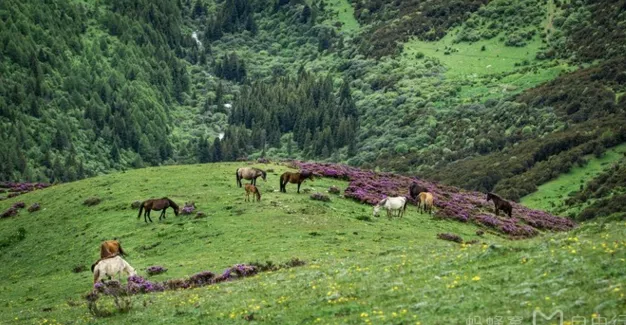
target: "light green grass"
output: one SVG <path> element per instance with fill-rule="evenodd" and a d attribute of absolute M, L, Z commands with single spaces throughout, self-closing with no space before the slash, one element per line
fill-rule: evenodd
<path fill-rule="evenodd" d="M 573 209 L 567 209 L 563 207 L 564 201 L 568 198 L 568 194 L 580 190 L 580 186 L 584 184 L 607 169 L 614 163 L 623 158 L 626 151 L 626 144 L 622 144 L 615 147 L 608 149 L 601 158 L 597 158 L 591 155 L 585 157 L 588 161 L 583 167 L 578 166 L 574 167 L 567 173 L 559 175 L 559 177 L 551 181 L 538 186 L 537 191 L 520 199 L 522 204 L 531 208 L 560 213 L 566 215 L 570 212 L 576 212 L 582 207 L 573 207 Z"/>
<path fill-rule="evenodd" d="M 356 220 L 357 216 L 371 216 L 371 207 L 332 195 L 329 203 L 313 201 L 305 194 L 296 194 L 294 184 L 287 185 L 288 194 L 278 193 L 278 176 L 286 167 L 274 165 L 255 165 L 262 168 L 274 168 L 266 183 L 258 180 L 263 196 L 261 203 L 243 203 L 243 190 L 235 186 L 234 170 L 242 164 L 225 163 L 140 169 L 59 185 L 0 202 L 2 211 L 18 200 L 28 203 L 39 202 L 44 210 L 30 214 L 23 209 L 17 217 L 0 220 L 0 238 L 6 238 L 22 227 L 27 231 L 26 238 L 0 251 L 1 324 L 33 324 L 52 323 L 77 324 L 249 324 L 243 317 L 252 314 L 255 323 L 280 324 L 417 324 L 465 324 L 467 317 L 519 316 L 528 324 L 535 308 L 547 312 L 561 308 L 568 316 L 598 313 L 609 316 L 625 309 L 626 224 L 587 224 L 570 233 L 548 234 L 527 241 L 510 241 L 488 234 L 483 238 L 475 236 L 475 226 L 449 221 L 437 220 L 410 207 L 402 220 L 375 218 L 371 221 Z M 134 296 L 134 308 L 128 313 L 101 319 L 92 319 L 81 297 L 93 285 L 91 272 L 73 273 L 74 265 L 89 265 L 98 258 L 98 246 L 101 241 L 118 237 L 129 254 L 127 259 L 143 276 L 148 265 L 164 265 L 169 271 L 152 279 L 160 280 L 183 277 L 204 270 L 220 272 L 231 264 L 269 260 L 279 264 L 295 256 L 308 262 L 306 266 L 269 273 L 239 281 L 191 290 Z M 187 216 L 175 217 L 170 210 L 165 222 L 158 222 L 158 213 L 153 213 L 154 224 L 146 225 L 129 206 L 132 201 L 166 195 L 180 203 L 191 200 L 209 216 L 201 220 Z M 467 240 L 478 239 L 485 244 L 465 246 L 434 239 L 439 232 L 454 232 Z M 344 181 L 319 179 L 302 187 L 325 191 L 330 185 L 347 186 Z M 92 195 L 102 198 L 102 204 L 86 208 L 81 202 Z"/>
<path fill-rule="evenodd" d="M 353 33 L 357 32 L 360 28 L 360 24 L 356 19 L 354 15 L 354 9 L 348 0 L 333 0 L 329 1 L 325 1 L 327 8 L 326 10 L 331 9 L 337 12 L 337 21 L 342 23 L 340 30 L 347 33 Z M 332 24 L 334 22 L 327 22 Z"/>
<path fill-rule="evenodd" d="M 416 54 L 420 52 L 427 56 L 437 58 L 448 69 L 446 76 L 453 76 L 476 77 L 484 75 L 498 74 L 518 69 L 515 65 L 516 63 L 520 64 L 525 61 L 532 62 L 535 60 L 535 56 L 541 45 L 540 39 L 537 36 L 524 47 L 508 47 L 498 40 L 498 36 L 488 40 L 482 40 L 472 43 L 453 43 L 457 30 L 455 29 L 440 40 L 435 42 L 429 42 L 417 40 L 412 40 L 404 44 L 404 52 L 408 58 L 414 59 Z M 444 54 L 446 46 L 459 50 L 448 55 Z M 482 46 L 485 46 L 485 51 L 481 51 Z"/>

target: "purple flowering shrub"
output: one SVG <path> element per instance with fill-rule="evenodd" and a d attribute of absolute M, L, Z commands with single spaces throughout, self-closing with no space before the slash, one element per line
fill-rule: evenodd
<path fill-rule="evenodd" d="M 322 176 L 350 181 L 344 192 L 344 196 L 366 204 L 374 205 L 387 196 L 408 196 L 408 190 L 411 183 L 416 183 L 434 195 L 435 217 L 454 220 L 461 222 L 470 222 L 493 230 L 513 238 L 527 238 L 539 234 L 539 230 L 556 231 L 565 231 L 571 229 L 577 225 L 570 219 L 555 216 L 543 211 L 533 210 L 511 201 L 513 208 L 513 218 L 494 216 L 494 203 L 486 201 L 486 194 L 473 191 L 467 191 L 454 187 L 391 173 L 382 173 L 361 169 L 339 164 L 290 161 L 289 166 L 309 171 Z M 495 220 L 488 219 L 484 216 L 489 216 Z"/>
<path fill-rule="evenodd" d="M 0 182 L 0 188 L 3 191 L 9 192 L 8 198 L 13 197 L 33 191 L 38 189 L 42 189 L 46 188 L 50 186 L 50 184 L 44 183 L 27 183 L 5 182 Z"/>
<path fill-rule="evenodd" d="M 40 204 L 38 203 L 34 203 L 26 210 L 31 213 L 37 211 L 41 209 Z"/>
<path fill-rule="evenodd" d="M 15 216 L 18 214 L 18 209 L 14 208 L 16 207 L 12 207 L 6 210 L 1 214 L 0 215 L 0 219 L 5 218 L 7 218 Z"/>
<path fill-rule="evenodd" d="M 451 233 L 439 233 L 438 235 L 437 233 L 437 238 L 440 239 L 455 242 L 459 243 L 463 243 L 463 239 L 459 236 L 455 234 Z"/>
<path fill-rule="evenodd" d="M 192 214 L 195 210 L 195 203 L 193 202 L 185 202 L 185 204 L 183 208 L 182 208 L 180 212 L 184 215 L 188 215 Z"/>
<path fill-rule="evenodd" d="M 147 274 L 151 276 L 163 273 L 165 273 L 167 270 L 168 269 L 161 266 L 151 266 L 146 269 Z"/>

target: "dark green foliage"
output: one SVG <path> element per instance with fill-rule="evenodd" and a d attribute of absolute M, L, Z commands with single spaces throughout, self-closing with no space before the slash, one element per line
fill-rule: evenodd
<path fill-rule="evenodd" d="M 233 52 L 227 55 L 226 54 L 221 57 L 220 60 L 215 63 L 215 74 L 221 78 L 238 82 L 243 82 L 245 79 L 247 74 L 244 60 L 240 58 L 237 54 Z M 221 93 L 215 97 L 220 97 L 221 100 Z"/>
<path fill-rule="evenodd" d="M 473 42 L 483 39 L 490 39 L 500 34 L 504 38 L 506 46 L 516 46 L 520 47 L 525 46 L 527 41 L 531 40 L 536 34 L 545 19 L 545 0 L 519 0 L 515 1 L 499 0 L 494 0 L 489 2 L 489 6 L 484 6 L 477 10 L 465 23 L 455 39 L 458 42 Z"/>
<path fill-rule="evenodd" d="M 279 147 L 282 134 L 293 133 L 293 139 L 301 150 L 312 157 L 328 157 L 332 151 L 349 145 L 355 141 L 354 135 L 357 131 L 359 126 L 357 110 L 346 81 L 335 95 L 331 77 L 320 78 L 302 70 L 297 78 L 287 77 L 280 78 L 271 83 L 256 82 L 248 87 L 243 87 L 229 117 L 229 125 L 234 126 L 241 126 L 251 131 L 250 141 L 234 141 L 235 132 L 227 132 L 224 138 L 225 143 L 232 142 L 231 151 L 244 155 L 250 149 L 262 150 L 268 147 Z M 224 161 L 239 158 L 237 154 L 223 156 Z"/>
<path fill-rule="evenodd" d="M 616 93 L 624 91 L 626 86 L 618 82 L 620 72 L 626 68 L 626 60 L 616 59 L 592 68 L 584 69 L 561 77 L 549 83 L 521 94 L 515 100 L 533 107 L 553 110 L 565 124 L 562 130 L 545 137 L 539 137 L 522 142 L 514 147 L 487 155 L 461 161 L 435 171 L 432 175 L 439 180 L 471 189 L 483 191 L 494 190 L 506 197 L 515 200 L 536 190 L 536 186 L 556 177 L 561 173 L 567 172 L 575 164 L 579 163 L 583 155 L 594 153 L 600 154 L 604 149 L 626 141 L 626 101 L 615 102 Z"/>
<path fill-rule="evenodd" d="M 430 0 L 426 1 L 410 0 L 405 1 L 387 0 L 367 0 L 363 1 L 354 1 L 355 13 L 356 18 L 363 24 L 372 24 L 371 31 L 363 35 L 363 41 L 361 51 L 368 56 L 378 57 L 398 54 L 400 50 L 399 43 L 407 40 L 412 36 L 425 40 L 433 41 L 442 38 L 450 28 L 462 22 L 468 13 L 478 10 L 482 4 L 486 4 L 488 0 Z"/>
<path fill-rule="evenodd" d="M 599 59 L 609 59 L 624 55 L 626 48 L 626 28 L 617 27 L 623 25 L 626 6 L 626 1 L 622 0 L 616 1 L 590 0 L 586 1 L 578 1 L 561 5 L 564 9 L 562 29 L 567 37 L 566 46 L 558 48 L 563 57 L 571 57 L 574 52 L 573 59 L 583 61 L 591 61 Z"/>
<path fill-rule="evenodd" d="M 172 146 L 168 137 L 168 106 L 173 105 L 173 98 L 182 102 L 183 94 L 189 90 L 189 79 L 185 65 L 177 56 L 186 56 L 194 51 L 181 48 L 188 41 L 180 34 L 181 12 L 177 2 L 163 0 L 131 2 L 119 0 L 111 0 L 97 8 L 93 5 L 67 1 L 55 1 L 53 5 L 45 2 L 8 0 L 0 2 L 0 56 L 2 60 L 0 71 L 0 135 L 4 155 L 0 169 L 0 179 L 18 179 L 70 181 L 118 166 L 129 164 L 128 158 L 137 152 L 146 163 L 157 164 L 172 156 Z M 87 34 L 89 25 L 95 34 Z"/>
<path fill-rule="evenodd" d="M 575 206 L 590 202 L 594 202 L 592 204 L 581 211 L 577 218 L 580 221 L 592 219 L 598 217 L 605 217 L 615 213 L 626 211 L 626 176 L 626 161 L 623 159 L 607 170 L 591 180 L 583 187 L 569 199 L 565 203 L 570 206 Z"/>

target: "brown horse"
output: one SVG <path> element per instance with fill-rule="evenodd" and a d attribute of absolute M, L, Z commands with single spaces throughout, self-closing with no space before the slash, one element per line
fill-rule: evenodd
<path fill-rule="evenodd" d="M 251 184 L 256 185 L 256 180 L 260 175 L 265 182 L 266 180 L 266 172 L 260 169 L 251 167 L 241 167 L 243 168 L 239 168 L 236 170 L 236 174 L 237 186 L 242 187 L 241 179 L 246 179 L 251 180 Z"/>
<path fill-rule="evenodd" d="M 150 199 L 142 202 L 139 210 L 138 219 L 141 217 L 141 213 L 145 208 L 144 219 L 146 223 L 150 220 L 150 222 L 153 222 L 150 216 L 150 211 L 155 210 L 157 211 L 162 210 L 158 220 L 164 219 L 166 212 L 167 208 L 172 207 L 176 216 L 178 216 L 179 210 L 179 206 L 174 202 L 166 197 L 164 197 L 160 199 Z"/>
<path fill-rule="evenodd" d="M 91 267 L 92 272 L 94 271 L 94 267 L 102 260 L 109 258 L 114 257 L 118 255 L 125 256 L 127 255 L 122 248 L 120 243 L 116 240 L 108 240 L 101 243 L 100 248 L 100 259 L 93 263 Z"/>
<path fill-rule="evenodd" d="M 494 202 L 495 210 L 495 214 L 498 215 L 500 209 L 506 213 L 510 216 L 508 217 L 512 217 L 512 205 L 507 201 L 501 198 L 497 195 L 492 193 L 487 193 L 487 201 L 491 200 Z"/>
<path fill-rule="evenodd" d="M 296 173 L 292 172 L 286 172 L 281 175 L 280 180 L 280 191 L 286 194 L 286 187 L 285 189 L 287 183 L 298 183 L 298 188 L 297 193 L 299 193 L 301 183 L 307 179 L 314 180 L 312 172 L 304 170 Z"/>
<path fill-rule="evenodd" d="M 257 203 L 258 202 L 261 200 L 261 194 L 257 187 L 251 184 L 246 184 L 245 187 L 246 196 L 245 201 L 250 201 L 249 196 L 250 198 L 250 194 L 251 194 L 255 195 Z"/>

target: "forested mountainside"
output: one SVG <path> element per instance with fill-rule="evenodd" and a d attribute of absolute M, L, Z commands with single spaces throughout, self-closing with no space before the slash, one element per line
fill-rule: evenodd
<path fill-rule="evenodd" d="M 624 30 L 626 1 L 498 0 L 393 1 L 389 0 L 328 1 L 278 0 L 234 1 L 185 0 L 153 1 L 91 0 L 23 1 L 7 0 L 0 3 L 0 161 L 0 179 L 9 180 L 67 181 L 119 169 L 151 165 L 231 160 L 260 157 L 316 159 L 409 173 L 476 190 L 495 190 L 514 200 L 533 191 L 536 186 L 566 171 L 580 153 L 596 152 L 624 141 Z"/>

